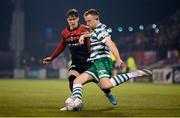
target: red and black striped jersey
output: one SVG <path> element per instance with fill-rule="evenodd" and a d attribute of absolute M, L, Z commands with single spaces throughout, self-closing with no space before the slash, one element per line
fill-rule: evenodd
<path fill-rule="evenodd" d="M 72 59 L 72 63 L 86 63 L 88 58 L 89 58 L 90 54 L 89 46 L 90 44 L 89 39 L 85 39 L 84 42 L 85 40 L 84 44 L 80 45 L 79 40 L 80 36 L 86 31 L 87 31 L 87 26 L 83 25 L 84 24 L 79 24 L 77 28 L 72 30 L 71 31 L 69 27 L 67 27 L 62 31 L 61 35 L 61 39 L 58 45 L 58 46 L 51 56 L 53 59 L 57 57 L 65 48 L 67 45 L 69 48 L 71 53 Z"/>

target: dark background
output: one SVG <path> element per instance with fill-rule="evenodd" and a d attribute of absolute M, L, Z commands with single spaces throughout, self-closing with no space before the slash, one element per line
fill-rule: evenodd
<path fill-rule="evenodd" d="M 63 28 L 67 26 L 65 15 L 66 11 L 70 9 L 74 8 L 78 10 L 80 14 L 80 21 L 85 24 L 83 17 L 83 12 L 91 8 L 97 9 L 101 15 L 101 21 L 113 29 L 113 41 L 118 42 L 121 38 L 120 34 L 117 29 L 120 26 L 124 28 L 123 33 L 128 36 L 129 36 L 138 31 L 138 26 L 142 24 L 146 27 L 154 23 L 158 25 L 162 23 L 166 18 L 173 15 L 176 11 L 180 9 L 180 4 L 179 0 L 118 0 L 60 0 L 25 0 L 23 6 L 24 15 L 25 21 L 24 25 L 25 29 L 24 47 L 23 56 L 27 58 L 36 57 L 37 59 L 41 59 L 46 56 L 50 55 L 56 46 L 58 42 L 60 37 L 60 33 Z M 5 52 L 3 53 L 11 52 L 10 39 L 10 35 L 12 20 L 12 12 L 14 11 L 14 7 L 13 0 L 1 0 L 0 7 L 0 52 Z M 131 25 L 134 29 L 133 33 L 129 33 L 127 29 Z"/>

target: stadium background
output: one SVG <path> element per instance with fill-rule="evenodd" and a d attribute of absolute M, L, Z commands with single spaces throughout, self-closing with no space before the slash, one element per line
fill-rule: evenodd
<path fill-rule="evenodd" d="M 159 0 L 155 1 L 149 0 L 140 0 L 136 1 L 128 0 L 122 0 L 120 1 L 116 0 L 112 1 L 104 0 L 79 0 L 75 1 L 71 0 L 5 0 L 1 0 L 0 9 L 0 79 L 3 87 L 4 81 L 8 87 L 13 83 L 17 83 L 13 80 L 21 79 L 23 83 L 26 80 L 37 80 L 37 83 L 40 84 L 39 79 L 53 81 L 57 82 L 57 80 L 66 79 L 67 75 L 66 74 L 68 66 L 70 62 L 70 56 L 67 48 L 51 65 L 46 66 L 41 63 L 43 58 L 51 54 L 58 44 L 60 37 L 60 33 L 67 24 L 66 22 L 65 15 L 66 11 L 72 8 L 76 8 L 80 14 L 80 22 L 85 23 L 82 16 L 85 10 L 92 8 L 97 9 L 101 15 L 101 21 L 111 27 L 113 31 L 112 37 L 114 41 L 119 49 L 123 59 L 126 61 L 129 57 L 133 57 L 135 60 L 138 68 L 148 68 L 153 70 L 153 76 L 148 78 L 136 79 L 135 82 L 144 82 L 145 84 L 150 83 L 172 84 L 176 83 L 180 83 L 180 2 L 177 0 Z M 179 85 L 173 85 L 177 87 L 175 90 L 178 97 Z M 4 99 L 1 95 L 0 100 L 2 103 Z M 178 111 L 179 109 L 178 104 L 176 109 Z M 0 115 L 4 117 L 9 115 Z M 0 92 L 4 92 L 3 88 Z M 178 99 L 177 104 L 180 102 Z M 64 87 L 68 89 L 68 86 Z M 180 117 L 180 114 L 176 115 Z"/>

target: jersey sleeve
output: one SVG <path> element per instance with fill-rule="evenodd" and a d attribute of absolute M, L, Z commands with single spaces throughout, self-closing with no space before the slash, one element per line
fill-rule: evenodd
<path fill-rule="evenodd" d="M 51 56 L 53 60 L 54 59 L 62 52 L 63 52 L 64 48 L 65 50 L 66 44 L 65 39 L 63 33 L 61 35 L 61 39 L 57 47 L 53 53 L 52 54 Z"/>

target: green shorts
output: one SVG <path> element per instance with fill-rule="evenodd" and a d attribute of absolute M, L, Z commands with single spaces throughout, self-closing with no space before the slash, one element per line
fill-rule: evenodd
<path fill-rule="evenodd" d="M 111 59 L 112 58 L 101 58 L 103 59 L 99 59 L 95 60 L 91 67 L 86 71 L 84 72 L 92 76 L 93 77 L 93 81 L 97 83 L 101 80 L 99 79 L 106 78 L 110 78 L 112 75 L 113 63 Z"/>

